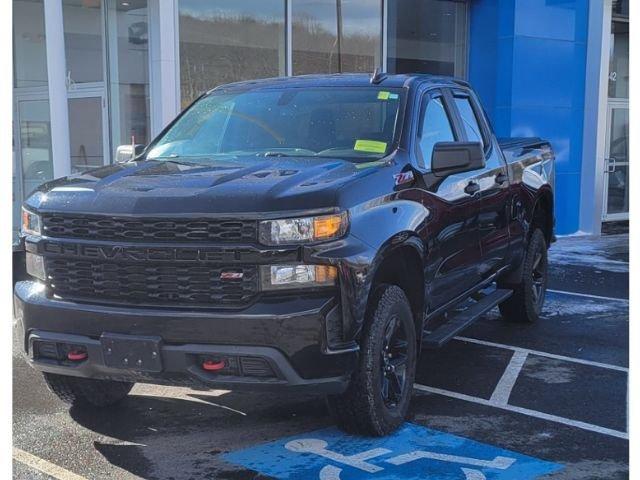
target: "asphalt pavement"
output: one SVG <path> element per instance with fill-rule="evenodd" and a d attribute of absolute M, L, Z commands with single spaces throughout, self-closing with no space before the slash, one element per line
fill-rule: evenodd
<path fill-rule="evenodd" d="M 628 479 L 627 388 L 628 346 L 628 235 L 612 235 L 599 238 L 563 237 L 550 250 L 550 286 L 542 320 L 534 325 L 504 323 L 495 309 L 442 349 L 425 352 L 420 359 L 408 424 L 398 434 L 383 440 L 350 437 L 334 429 L 322 399 L 316 397 L 192 390 L 139 384 L 120 406 L 92 412 L 70 410 L 48 391 L 41 378 L 20 356 L 19 339 L 14 334 L 13 389 L 14 478 L 27 479 L 55 478 L 65 480 L 98 479 L 203 479 L 314 478 L 335 479 L 376 478 L 395 479 L 424 478 L 481 480 L 510 478 L 581 479 Z"/>

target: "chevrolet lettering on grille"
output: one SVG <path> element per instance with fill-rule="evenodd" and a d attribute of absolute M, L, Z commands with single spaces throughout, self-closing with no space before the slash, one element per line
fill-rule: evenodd
<path fill-rule="evenodd" d="M 225 272 L 221 272 L 220 277 L 221 280 L 237 280 L 242 279 L 244 275 L 243 272 L 233 272 L 227 271 Z"/>

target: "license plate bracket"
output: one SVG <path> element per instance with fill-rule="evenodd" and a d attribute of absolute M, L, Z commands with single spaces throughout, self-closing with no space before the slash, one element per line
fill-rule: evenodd
<path fill-rule="evenodd" d="M 161 351 L 162 339 L 158 336 L 141 336 L 107 333 L 103 333 L 100 338 L 105 365 L 112 368 L 140 371 L 141 372 L 162 372 L 162 367 Z"/>

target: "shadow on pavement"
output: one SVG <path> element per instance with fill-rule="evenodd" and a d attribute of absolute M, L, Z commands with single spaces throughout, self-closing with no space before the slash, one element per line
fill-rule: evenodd
<path fill-rule="evenodd" d="M 120 445 L 94 441 L 94 447 L 108 462 L 142 478 L 257 478 L 255 473 L 230 469 L 228 465 L 214 459 L 218 454 L 256 443 L 272 440 L 279 437 L 325 427 L 331 424 L 323 399 L 318 397 L 264 394 L 260 395 L 229 392 L 221 395 L 210 395 L 193 392 L 181 398 L 140 395 L 131 395 L 118 405 L 102 409 L 91 409 L 71 408 L 69 412 L 74 421 L 93 432 L 124 442 Z M 176 472 L 167 467 L 158 469 L 158 459 L 174 458 Z M 184 468 L 199 472 L 196 477 L 187 474 Z"/>

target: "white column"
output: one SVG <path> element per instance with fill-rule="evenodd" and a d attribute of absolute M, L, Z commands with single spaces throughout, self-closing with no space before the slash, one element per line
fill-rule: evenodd
<path fill-rule="evenodd" d="M 51 144 L 54 178 L 71 174 L 69 125 L 66 80 L 66 67 L 62 0 L 46 0 L 44 4 L 48 82 L 49 103 L 50 113 Z"/>
<path fill-rule="evenodd" d="M 581 179 L 580 231 L 598 236 L 601 232 L 602 216 L 605 207 L 604 202 L 605 160 L 608 87 L 608 79 L 612 0 L 589 1 L 589 13 L 585 89 L 585 101 L 583 131 L 583 145 Z"/>
<path fill-rule="evenodd" d="M 119 58 L 120 52 L 118 46 L 118 14 L 115 2 L 107 2 L 104 6 L 104 11 L 107 18 L 105 35 L 108 55 L 107 56 L 108 63 L 106 70 L 108 73 L 107 83 L 109 103 L 109 110 L 111 123 L 110 127 L 112 147 L 114 152 L 117 147 L 121 144 L 130 143 L 130 138 L 121 135 L 120 124 L 120 95 L 119 72 Z M 106 137 L 104 143 L 108 143 Z"/>
<path fill-rule="evenodd" d="M 156 135 L 180 112 L 179 56 L 178 29 L 178 9 L 177 0 L 148 0 L 149 22 L 150 76 L 151 130 L 152 137 Z"/>

